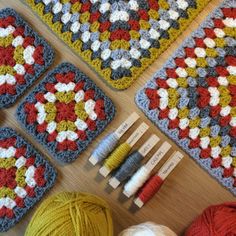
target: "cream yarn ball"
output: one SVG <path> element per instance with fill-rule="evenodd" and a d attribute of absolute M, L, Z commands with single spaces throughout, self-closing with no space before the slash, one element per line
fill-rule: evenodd
<path fill-rule="evenodd" d="M 119 236 L 177 236 L 172 230 L 167 227 L 162 225 L 158 225 L 152 222 L 146 222 L 141 224 L 132 226 L 126 229 L 119 234 Z"/>

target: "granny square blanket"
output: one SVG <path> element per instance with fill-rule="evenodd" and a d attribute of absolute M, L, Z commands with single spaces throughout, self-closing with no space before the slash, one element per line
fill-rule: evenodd
<path fill-rule="evenodd" d="M 49 162 L 40 155 L 36 150 L 11 128 L 0 128 L 0 232 L 6 231 L 17 223 L 27 212 L 30 208 L 34 206 L 36 202 L 40 200 L 48 189 L 51 188 L 55 181 L 56 177 L 56 172 Z"/>
<path fill-rule="evenodd" d="M 144 112 L 158 127 L 181 147 L 214 177 L 220 181 L 223 185 L 236 194 L 236 0 L 226 0 L 219 6 L 191 36 L 183 44 L 166 63 L 163 68 L 156 73 L 151 81 L 146 84 L 144 88 L 139 91 L 136 96 L 136 103 Z"/>
<path fill-rule="evenodd" d="M 45 40 L 38 35 L 13 9 L 7 8 L 0 11 L 0 108 L 9 106 L 14 103 L 21 94 L 51 65 L 54 57 L 54 53 L 52 49 Z"/>
<path fill-rule="evenodd" d="M 84 59 L 108 84 L 117 89 L 127 89 L 141 74 L 182 32 L 206 5 L 210 0 L 132 0 L 128 1 L 124 0 L 25 0 L 30 6 L 55 33 L 70 47 Z"/>
<path fill-rule="evenodd" d="M 20 105 L 17 110 L 17 117 L 20 122 L 27 130 L 33 136 L 43 145 L 47 148 L 52 155 L 58 160 L 62 162 L 70 162 L 76 159 L 79 155 L 97 135 L 101 133 L 113 118 L 115 114 L 115 108 L 111 100 L 85 75 L 81 72 L 73 65 L 69 63 L 62 63 L 53 70 L 49 72 L 43 80 L 26 98 Z"/>

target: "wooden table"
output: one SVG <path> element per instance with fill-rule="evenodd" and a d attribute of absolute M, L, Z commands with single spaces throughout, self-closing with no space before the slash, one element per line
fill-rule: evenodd
<path fill-rule="evenodd" d="M 115 191 L 110 191 L 107 187 L 108 179 L 99 178 L 98 174 L 99 166 L 93 167 L 88 164 L 88 158 L 93 150 L 101 139 L 109 132 L 115 129 L 131 112 L 136 111 L 141 115 L 141 120 L 147 122 L 151 127 L 145 137 L 135 146 L 137 147 L 152 133 L 156 133 L 161 139 L 160 145 L 164 140 L 168 140 L 173 146 L 169 154 L 175 150 L 180 150 L 174 143 L 167 139 L 144 115 L 136 106 L 134 102 L 134 96 L 136 92 L 168 58 L 172 53 L 181 43 L 203 20 L 221 1 L 219 0 L 212 0 L 211 2 L 180 37 L 165 51 L 153 65 L 149 67 L 133 86 L 125 91 L 118 92 L 111 89 L 77 56 L 60 40 L 56 37 L 44 23 L 34 14 L 30 8 L 18 0 L 0 0 L 0 8 L 11 7 L 18 11 L 33 27 L 37 31 L 53 46 L 56 52 L 56 57 L 51 69 L 63 61 L 68 61 L 74 64 L 89 76 L 93 80 L 111 97 L 115 104 L 117 109 L 117 113 L 115 119 L 108 127 L 105 132 L 100 135 L 78 159 L 71 164 L 63 166 L 54 161 L 44 148 L 39 144 L 20 127 L 15 118 L 15 111 L 18 103 L 11 107 L 0 111 L 0 122 L 1 126 L 9 126 L 15 129 L 28 140 L 53 162 L 59 173 L 56 184 L 53 188 L 46 196 L 57 193 L 61 191 L 81 191 L 96 194 L 108 201 L 113 211 L 113 215 L 115 234 L 116 235 L 122 230 L 132 225 L 147 221 L 153 221 L 159 224 L 163 224 L 171 228 L 178 234 L 182 234 L 196 216 L 201 213 L 203 209 L 210 205 L 235 200 L 234 196 L 194 162 L 186 153 L 184 159 L 174 172 L 170 175 L 160 191 L 151 201 L 140 210 L 135 212 L 130 209 L 132 200 L 125 201 L 120 198 L 121 188 L 119 188 Z M 5 235 L 23 235 L 26 228 L 35 210 L 39 205 L 38 203 L 14 228 L 8 231 Z M 131 132 L 130 130 L 123 138 L 123 141 Z M 43 78 L 39 78 L 38 82 Z"/>

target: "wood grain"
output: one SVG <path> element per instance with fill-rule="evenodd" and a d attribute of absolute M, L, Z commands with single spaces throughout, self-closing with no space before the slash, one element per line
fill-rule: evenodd
<path fill-rule="evenodd" d="M 15 0 L 0 0 L 0 8 L 11 7 L 18 11 L 33 27 L 37 31 L 47 39 L 55 49 L 56 53 L 56 58 L 54 63 L 51 68 L 63 61 L 68 61 L 74 64 L 84 72 L 101 87 L 114 102 L 117 108 L 117 114 L 114 120 L 104 133 L 100 135 L 78 159 L 73 163 L 65 166 L 60 165 L 50 157 L 44 148 L 40 145 L 20 127 L 15 118 L 15 111 L 18 104 L 22 98 L 13 107 L 0 110 L 0 126 L 9 126 L 15 129 L 34 145 L 42 153 L 49 158 L 57 169 L 59 174 L 57 181 L 54 187 L 46 196 L 63 191 L 80 191 L 96 194 L 107 200 L 111 207 L 113 212 L 115 236 L 122 230 L 132 225 L 147 221 L 153 221 L 159 224 L 163 224 L 171 228 L 180 235 L 184 232 L 194 218 L 208 205 L 235 200 L 234 196 L 194 162 L 190 157 L 186 155 L 178 167 L 167 179 L 159 193 L 146 205 L 141 210 L 135 211 L 130 207 L 132 202 L 131 200 L 126 201 L 121 198 L 121 188 L 111 192 L 107 185 L 108 179 L 102 179 L 97 174 L 100 166 L 93 167 L 88 164 L 88 158 L 93 150 L 101 139 L 109 132 L 113 131 L 131 112 L 135 111 L 139 113 L 141 117 L 135 128 L 143 121 L 147 122 L 150 126 L 149 130 L 142 140 L 135 145 L 136 148 L 142 144 L 148 137 L 152 133 L 156 133 L 161 139 L 158 146 L 164 141 L 168 140 L 142 113 L 136 106 L 134 102 L 134 96 L 136 92 L 168 58 L 173 52 L 182 42 L 204 19 L 221 1 L 219 0 L 212 0 L 211 2 L 180 37 L 165 51 L 153 65 L 149 67 L 133 86 L 125 91 L 119 92 L 111 89 L 77 56 L 60 40 L 53 34 L 50 30 L 23 2 Z M 4 235 L 15 236 L 23 235 L 29 221 L 32 215 L 39 204 L 12 229 Z M 169 140 L 172 145 L 172 149 L 168 153 L 167 157 L 175 150 L 180 150 L 174 143 Z M 125 140 L 134 129 L 133 127 L 121 140 Z M 36 83 L 40 81 L 40 77 Z"/>

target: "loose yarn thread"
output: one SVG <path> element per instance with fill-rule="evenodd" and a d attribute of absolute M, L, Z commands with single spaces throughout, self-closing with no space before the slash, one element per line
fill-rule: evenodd
<path fill-rule="evenodd" d="M 152 222 L 146 222 L 141 224 L 132 226 L 126 229 L 119 234 L 119 236 L 177 236 L 172 230 L 167 227 L 162 225 L 158 225 Z"/>
<path fill-rule="evenodd" d="M 124 193 L 129 196 L 131 196 L 135 194 L 138 190 L 145 182 L 148 178 L 150 174 L 150 170 L 149 170 L 144 166 L 142 166 L 131 178 L 125 185 L 124 188 Z"/>
<path fill-rule="evenodd" d="M 148 202 L 159 190 L 164 182 L 162 178 L 161 179 L 158 175 L 154 175 L 150 177 L 144 185 L 139 192 L 137 197 L 144 203 Z"/>
<path fill-rule="evenodd" d="M 94 195 L 89 194 L 85 193 L 69 192 L 63 192 L 56 195 L 50 197 L 43 202 L 39 207 L 35 213 L 28 226 L 26 231 L 25 236 L 59 235 L 82 236 L 113 236 L 113 227 L 110 208 L 106 202 L 102 199 Z"/>
<path fill-rule="evenodd" d="M 93 158 L 95 158 L 97 162 L 101 162 L 104 159 L 114 150 L 117 145 L 119 141 L 119 139 L 115 133 L 113 132 L 106 136 L 99 144 L 93 152 L 92 154 Z"/>
<path fill-rule="evenodd" d="M 120 165 L 124 160 L 129 153 L 132 147 L 126 142 L 124 142 L 115 149 L 105 161 L 104 164 L 105 167 L 111 171 L 119 167 Z"/>
<path fill-rule="evenodd" d="M 120 183 L 123 182 L 133 175 L 134 172 L 139 168 L 144 157 L 143 156 L 139 151 L 133 151 L 135 152 L 131 153 L 125 161 L 117 171 L 114 176 Z"/>
<path fill-rule="evenodd" d="M 224 204 L 210 206 L 203 211 L 203 213 L 199 216 L 197 218 L 190 226 L 187 231 L 186 230 L 185 236 L 201 236 L 205 235 L 210 236 L 215 236 L 236 235 L 236 202 L 231 202 L 227 203 L 222 203 Z"/>

